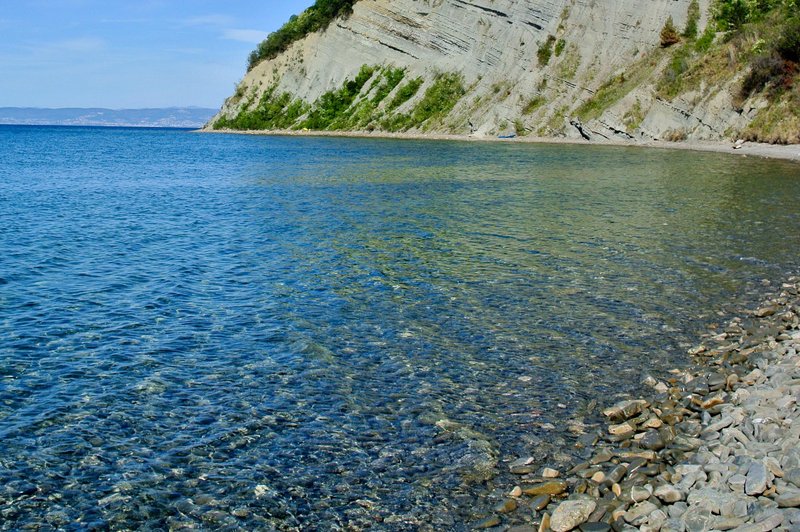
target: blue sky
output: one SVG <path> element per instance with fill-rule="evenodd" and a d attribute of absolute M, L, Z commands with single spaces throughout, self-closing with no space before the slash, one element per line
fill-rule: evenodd
<path fill-rule="evenodd" d="M 312 4 L 314 0 L 32 0 L 26 1 L 0 0 L 0 106 L 129 108 L 183 106 L 219 107 L 245 73 L 247 56 L 268 33 L 278 28 L 290 17 Z"/>

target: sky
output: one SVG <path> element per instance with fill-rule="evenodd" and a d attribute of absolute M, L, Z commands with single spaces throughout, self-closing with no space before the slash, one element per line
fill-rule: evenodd
<path fill-rule="evenodd" d="M 0 0 L 0 107 L 82 107 L 133 108 L 184 106 L 219 107 L 245 73 L 248 55 L 269 33 L 312 4 L 311 0 Z"/>

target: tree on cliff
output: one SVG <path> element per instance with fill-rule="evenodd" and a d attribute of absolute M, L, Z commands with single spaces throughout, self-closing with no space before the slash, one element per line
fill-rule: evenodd
<path fill-rule="evenodd" d="M 664 26 L 661 31 L 660 35 L 661 45 L 663 47 L 668 47 L 679 42 L 680 40 L 680 36 L 677 29 L 674 24 L 672 17 L 670 16 L 667 20 Z"/>
<path fill-rule="evenodd" d="M 335 19 L 340 16 L 348 16 L 352 11 L 352 6 L 358 0 L 317 0 L 314 4 L 298 16 L 292 16 L 289 21 L 279 29 L 272 33 L 248 56 L 248 72 L 262 61 L 273 58 L 284 51 L 293 43 L 309 34 L 325 28 Z"/>

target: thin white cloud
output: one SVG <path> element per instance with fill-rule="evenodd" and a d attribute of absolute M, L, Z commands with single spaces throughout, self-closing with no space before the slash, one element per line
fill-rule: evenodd
<path fill-rule="evenodd" d="M 62 50 L 72 52 L 78 52 L 83 53 L 101 50 L 105 47 L 106 42 L 102 39 L 90 37 L 80 38 L 70 39 L 49 44 L 48 47 L 52 50 Z"/>
<path fill-rule="evenodd" d="M 183 25 L 191 27 L 201 26 L 224 27 L 228 27 L 235 23 L 235 19 L 229 16 L 220 14 L 212 14 L 208 15 L 198 16 L 183 20 Z"/>
<path fill-rule="evenodd" d="M 268 33 L 260 30 L 246 29 L 225 29 L 222 35 L 224 39 L 237 41 L 252 44 L 257 44 L 263 41 L 268 35 Z"/>

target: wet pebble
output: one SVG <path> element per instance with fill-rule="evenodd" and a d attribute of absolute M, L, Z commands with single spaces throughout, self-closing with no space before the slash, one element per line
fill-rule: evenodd
<path fill-rule="evenodd" d="M 585 522 L 596 507 L 596 502 L 592 500 L 569 500 L 561 503 L 552 514 L 550 521 L 550 527 L 555 532 L 566 532 Z"/>

